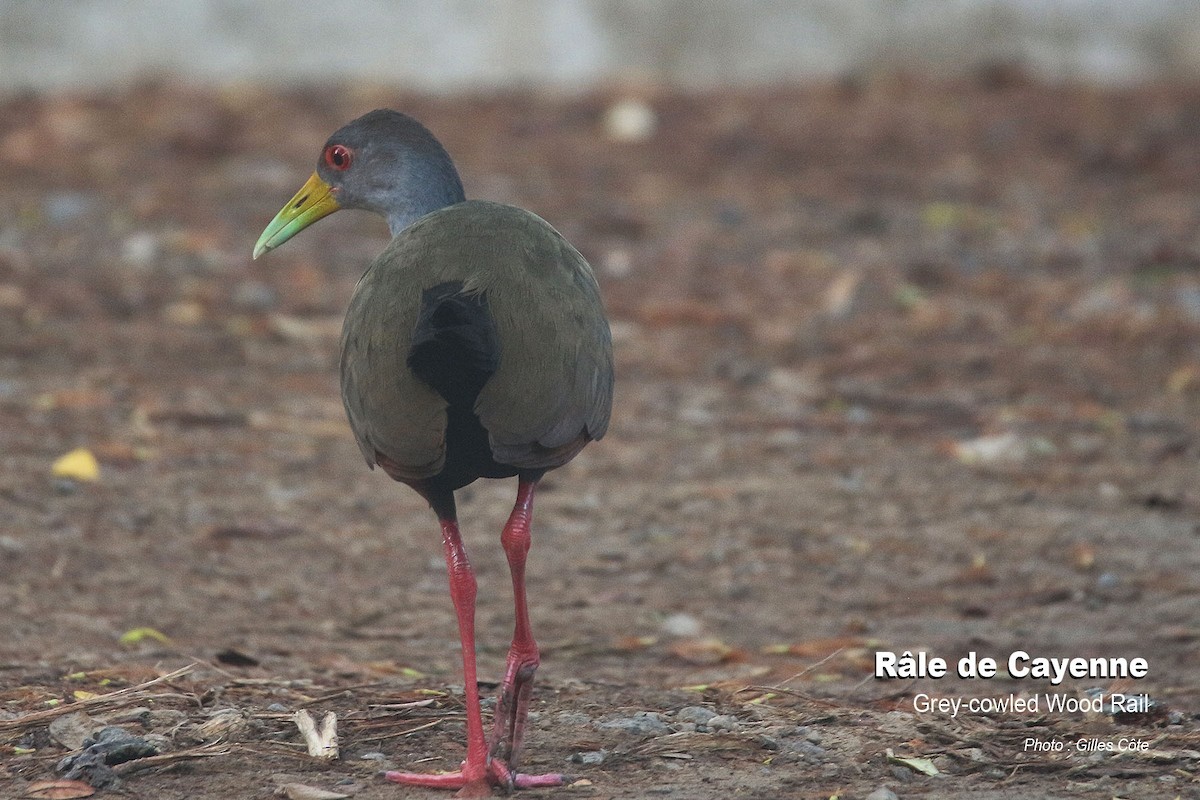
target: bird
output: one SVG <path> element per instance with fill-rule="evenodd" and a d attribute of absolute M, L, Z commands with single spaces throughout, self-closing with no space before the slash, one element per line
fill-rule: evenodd
<path fill-rule="evenodd" d="M 533 683 L 541 658 L 531 629 L 525 582 L 535 490 L 545 473 L 567 463 L 608 429 L 614 386 L 611 334 L 595 274 L 583 256 L 543 218 L 513 205 L 466 198 L 461 178 L 447 150 L 424 125 L 403 112 L 379 108 L 338 129 L 324 144 L 312 176 L 264 229 L 252 252 L 255 259 L 338 209 L 363 209 L 385 217 L 392 241 L 362 274 L 352 295 L 341 333 L 340 379 L 342 399 L 351 430 L 365 461 L 423 496 L 438 519 L 461 647 L 466 701 L 466 755 L 458 770 L 444 773 L 386 772 L 387 779 L 401 784 L 455 789 L 464 797 L 488 796 L 492 791 L 563 785 L 563 775 L 517 772 Z M 498 696 L 490 741 L 485 739 L 476 670 L 474 617 L 477 585 L 456 517 L 455 491 L 481 478 L 517 478 L 516 500 L 500 538 L 510 569 L 514 598 L 514 631 Z"/>

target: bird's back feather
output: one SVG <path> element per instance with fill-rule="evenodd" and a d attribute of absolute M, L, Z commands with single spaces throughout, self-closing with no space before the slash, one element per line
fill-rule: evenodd
<path fill-rule="evenodd" d="M 560 466 L 608 428 L 613 383 L 611 341 L 594 275 L 582 256 L 546 222 L 530 212 L 500 204 L 469 200 L 428 214 L 401 232 L 361 278 L 347 315 L 342 338 L 342 393 L 351 425 L 368 464 L 383 463 L 395 479 L 421 481 L 462 468 L 469 455 L 446 430 L 460 413 L 464 398 L 474 393 L 473 414 L 485 433 L 494 463 L 517 470 L 542 470 Z M 487 476 L 486 469 L 469 467 L 462 479 Z"/>

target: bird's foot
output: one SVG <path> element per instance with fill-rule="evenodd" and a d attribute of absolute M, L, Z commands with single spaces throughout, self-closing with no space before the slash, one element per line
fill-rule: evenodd
<path fill-rule="evenodd" d="M 390 781 L 406 785 L 434 788 L 459 789 L 456 796 L 467 798 L 491 797 L 493 787 L 499 788 L 506 793 L 519 789 L 560 786 L 565 783 L 564 776 L 556 773 L 533 775 L 515 772 L 502 760 L 493 758 L 489 760 L 482 770 L 472 769 L 465 761 L 460 771 L 444 773 L 418 773 L 391 771 L 385 772 L 385 778 Z"/>
<path fill-rule="evenodd" d="M 521 751 L 534 674 L 538 666 L 537 653 L 535 649 L 531 660 L 523 662 L 511 654 L 504 678 L 498 695 L 489 755 L 492 760 L 500 760 L 509 764 L 515 764 Z"/>

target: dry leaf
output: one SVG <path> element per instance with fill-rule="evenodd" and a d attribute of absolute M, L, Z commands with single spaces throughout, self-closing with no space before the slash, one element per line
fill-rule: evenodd
<path fill-rule="evenodd" d="M 276 794 L 287 797 L 291 800 L 343 800 L 351 795 L 331 791 L 299 783 L 282 784 L 276 791 Z"/>
<path fill-rule="evenodd" d="M 645 649 L 652 646 L 657 643 L 657 638 L 652 636 L 642 636 L 628 635 L 619 637 L 612 644 L 613 649 L 620 652 L 632 652 Z"/>
<path fill-rule="evenodd" d="M 98 462 L 93 454 L 87 448 L 79 448 L 63 455 L 53 462 L 51 469 L 54 477 L 74 479 L 74 480 L 92 482 L 98 480 L 100 471 Z"/>
<path fill-rule="evenodd" d="M 71 800 L 75 798 L 85 798 L 94 795 L 96 790 L 88 784 L 82 781 L 61 779 L 63 780 L 39 781 L 32 784 L 26 789 L 24 797 L 40 800 Z"/>
<path fill-rule="evenodd" d="M 932 777 L 941 773 L 931 760 L 919 757 L 901 757 L 894 754 L 893 750 L 889 748 L 886 752 L 888 762 L 894 764 L 907 767 L 915 771 Z"/>
<path fill-rule="evenodd" d="M 867 641 L 859 637 L 833 637 L 814 639 L 791 644 L 769 645 L 763 648 L 763 652 L 767 654 L 785 654 L 797 656 L 804 658 L 824 658 L 839 651 L 867 646 Z"/>
<path fill-rule="evenodd" d="M 691 664 L 708 665 L 744 660 L 745 654 L 715 638 L 686 639 L 672 644 L 670 651 L 677 657 Z"/>

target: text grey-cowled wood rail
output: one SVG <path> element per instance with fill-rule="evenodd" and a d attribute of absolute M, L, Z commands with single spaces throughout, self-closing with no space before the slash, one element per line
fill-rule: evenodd
<path fill-rule="evenodd" d="M 458 788 L 463 796 L 489 795 L 492 785 L 507 789 L 562 784 L 562 775 L 525 775 L 516 771 L 538 652 L 529 624 L 524 575 L 535 486 L 546 471 L 563 465 L 608 428 L 613 382 L 610 332 L 593 272 L 582 256 L 544 220 L 525 210 L 496 203 L 466 200 L 458 173 L 442 145 L 418 121 L 396 111 L 376 110 L 344 126 L 325 143 L 316 172 L 267 227 L 254 248 L 254 257 L 283 243 L 303 228 L 342 207 L 376 211 L 387 219 L 394 239 L 359 280 L 345 320 L 341 341 L 341 389 L 350 426 L 367 462 L 420 492 L 438 516 L 462 646 L 467 710 L 467 754 L 459 772 L 440 774 L 389 772 L 387 778 L 403 784 Z M 457 525 L 454 491 L 482 477 L 501 478 L 518 477 L 517 500 L 501 538 L 511 570 L 515 602 L 515 630 L 500 691 L 491 743 L 485 741 L 476 677 L 474 622 L 476 583 Z"/>

